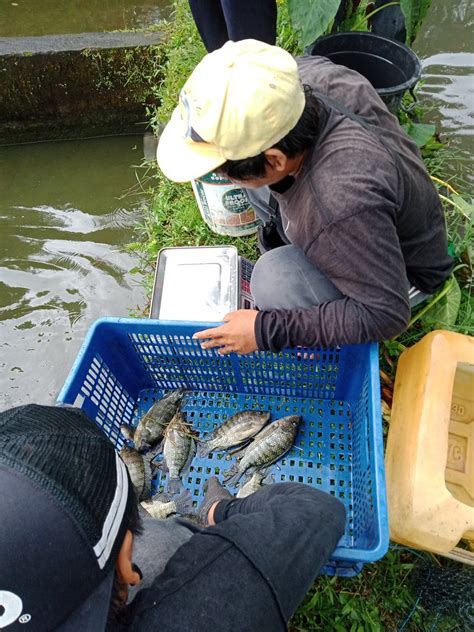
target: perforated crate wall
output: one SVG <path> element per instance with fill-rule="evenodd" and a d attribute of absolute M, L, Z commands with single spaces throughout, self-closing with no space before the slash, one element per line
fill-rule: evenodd
<path fill-rule="evenodd" d="M 91 329 L 59 398 L 61 402 L 77 404 L 97 422 L 119 449 L 124 441 L 118 429 L 122 422 L 136 424 L 146 410 L 168 390 L 185 385 L 189 390 L 183 402 L 184 415 L 203 436 L 235 412 L 246 409 L 271 411 L 273 420 L 292 414 L 300 414 L 302 419 L 294 447 L 272 469 L 274 480 L 304 482 L 333 495 L 344 503 L 347 511 L 346 530 L 325 572 L 349 575 L 357 573 L 365 562 L 377 560 L 385 553 L 388 543 L 378 372 L 377 345 L 360 345 L 329 349 L 307 349 L 287 350 L 280 353 L 260 352 L 246 356 L 220 356 L 215 350 L 202 350 L 199 343 L 191 338 L 193 333 L 211 325 L 128 319 L 102 319 Z M 204 458 L 195 458 L 183 481 L 198 503 L 204 480 L 212 474 L 223 479 L 223 474 L 232 464 L 224 452 L 215 452 Z"/>

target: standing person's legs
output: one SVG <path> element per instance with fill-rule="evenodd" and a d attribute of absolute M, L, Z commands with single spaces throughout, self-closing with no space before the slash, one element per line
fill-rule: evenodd
<path fill-rule="evenodd" d="M 256 39 L 274 45 L 276 41 L 277 6 L 275 0 L 221 0 L 222 7 L 225 17 L 229 39 L 234 41 L 238 41 L 244 39 Z"/>
<path fill-rule="evenodd" d="M 196 25 L 207 52 L 211 52 L 221 47 L 229 38 L 226 22 L 220 0 L 189 0 L 189 5 Z"/>

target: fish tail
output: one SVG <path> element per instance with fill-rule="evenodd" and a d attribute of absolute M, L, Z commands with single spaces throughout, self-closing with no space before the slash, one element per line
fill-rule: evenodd
<path fill-rule="evenodd" d="M 229 478 L 225 478 L 224 481 L 225 482 L 227 486 L 231 486 L 236 485 L 236 484 L 240 479 L 241 478 L 243 473 L 233 468 L 232 468 L 223 473 L 223 474 Z"/>
<path fill-rule="evenodd" d="M 168 482 L 167 492 L 172 495 L 176 494 L 180 492 L 182 486 L 182 482 L 180 478 L 178 477 L 176 478 L 170 478 Z"/>
<path fill-rule="evenodd" d="M 121 434 L 124 438 L 128 446 L 134 446 L 134 438 L 135 428 L 124 423 L 120 425 L 120 432 Z"/>
<path fill-rule="evenodd" d="M 176 507 L 176 512 L 182 514 L 192 512 L 193 508 L 193 503 L 191 493 L 190 491 L 186 489 L 177 496 L 174 500 Z"/>

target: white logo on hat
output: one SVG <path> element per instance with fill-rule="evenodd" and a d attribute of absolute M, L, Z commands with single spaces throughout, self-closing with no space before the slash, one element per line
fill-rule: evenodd
<path fill-rule="evenodd" d="M 0 629 L 5 628 L 19 619 L 21 623 L 28 623 L 31 619 L 31 615 L 22 615 L 23 603 L 20 597 L 13 593 L 8 591 L 4 591 L 0 590 L 0 606 L 3 610 L 0 615 Z"/>

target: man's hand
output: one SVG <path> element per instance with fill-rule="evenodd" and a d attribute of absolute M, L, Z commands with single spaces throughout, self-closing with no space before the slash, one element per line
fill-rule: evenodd
<path fill-rule="evenodd" d="M 193 338 L 205 341 L 200 345 L 205 349 L 219 347 L 218 352 L 223 355 L 233 352 L 240 354 L 247 354 L 257 350 L 257 344 L 255 334 L 255 322 L 258 312 L 257 310 L 241 309 L 226 315 L 223 319 L 225 324 L 218 327 L 202 331 L 194 334 Z"/>

